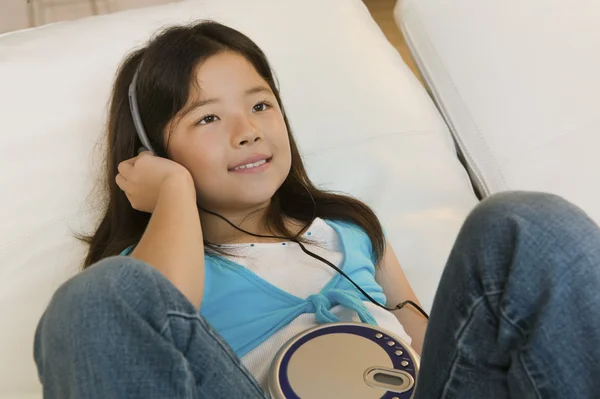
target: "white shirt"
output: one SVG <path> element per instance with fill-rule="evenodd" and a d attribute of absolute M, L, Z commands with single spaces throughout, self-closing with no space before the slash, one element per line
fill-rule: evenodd
<path fill-rule="evenodd" d="M 322 289 L 337 273 L 333 268 L 305 254 L 297 244 L 292 242 L 279 243 L 231 244 L 220 245 L 224 250 L 231 254 L 224 257 L 245 267 L 267 282 L 297 297 L 305 298 L 313 294 L 318 294 Z M 299 333 L 317 325 L 315 315 L 311 313 L 301 315 L 242 357 L 242 362 L 268 393 L 268 374 L 271 363 L 279 349 L 289 340 Z M 316 218 L 303 237 L 315 243 L 304 244 L 306 248 L 337 266 L 341 264 L 343 257 L 340 241 L 336 231 L 320 218 Z M 369 301 L 363 301 L 366 307 L 376 320 L 379 326 L 397 335 L 410 345 L 411 339 L 395 316 L 390 312 L 375 305 Z M 360 321 L 356 312 L 337 305 L 330 310 L 342 321 Z"/>

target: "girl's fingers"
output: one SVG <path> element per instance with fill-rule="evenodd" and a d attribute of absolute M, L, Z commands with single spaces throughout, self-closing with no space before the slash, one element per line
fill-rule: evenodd
<path fill-rule="evenodd" d="M 127 181 L 121 174 L 117 174 L 116 178 L 115 176 L 115 181 L 117 185 L 120 189 L 124 191 L 125 186 L 127 182 Z"/>
<path fill-rule="evenodd" d="M 138 155 L 132 160 L 137 160 L 143 156 L 152 156 L 154 155 L 153 152 L 146 150 L 139 152 Z M 140 150 L 142 150 L 141 148 Z"/>
<path fill-rule="evenodd" d="M 119 174 L 121 174 L 125 177 L 129 171 L 133 168 L 134 164 L 135 163 L 131 160 L 127 160 L 118 164 L 118 170 Z"/>

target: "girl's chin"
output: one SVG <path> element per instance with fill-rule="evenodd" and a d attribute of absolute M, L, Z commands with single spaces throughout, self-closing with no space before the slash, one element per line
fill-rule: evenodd
<path fill-rule="evenodd" d="M 250 212 L 259 209 L 267 207 L 270 203 L 274 193 L 270 193 L 263 195 L 259 195 L 255 192 L 240 196 L 233 200 L 230 198 L 219 201 L 203 202 L 199 202 L 200 206 L 213 212 L 220 213 L 241 212 L 246 211 Z"/>

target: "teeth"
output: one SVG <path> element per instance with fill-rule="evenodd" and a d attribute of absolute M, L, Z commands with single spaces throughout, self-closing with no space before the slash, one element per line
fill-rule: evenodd
<path fill-rule="evenodd" d="M 257 167 L 266 163 L 266 160 L 263 159 L 263 160 L 248 164 L 240 166 L 234 168 L 234 170 L 247 169 Z"/>

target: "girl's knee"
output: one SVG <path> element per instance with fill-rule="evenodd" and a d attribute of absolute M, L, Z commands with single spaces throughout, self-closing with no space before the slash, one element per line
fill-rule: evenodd
<path fill-rule="evenodd" d="M 145 303 L 147 291 L 139 290 L 136 285 L 149 283 L 155 273 L 159 273 L 154 268 L 134 258 L 116 256 L 104 259 L 82 271 L 64 283 L 56 290 L 38 323 L 34 339 L 34 358 L 41 376 L 48 371 L 50 366 L 58 364 L 53 359 L 61 358 L 70 359 L 87 346 L 93 346 L 96 341 L 94 337 L 110 334 L 114 327 L 112 323 L 119 312 L 123 312 L 123 308 L 134 308 L 136 303 Z"/>
<path fill-rule="evenodd" d="M 110 305 L 113 301 L 119 297 L 119 293 L 125 292 L 129 289 L 133 290 L 135 285 L 142 284 L 152 278 L 154 273 L 159 273 L 155 269 L 141 261 L 130 257 L 115 256 L 104 259 L 92 265 L 63 283 L 55 292 L 45 312 L 45 317 L 58 322 L 68 319 L 70 323 L 77 322 L 78 318 L 84 319 L 89 316 L 92 309 L 100 309 Z"/>
<path fill-rule="evenodd" d="M 505 212 L 518 213 L 524 215 L 528 213 L 558 213 L 568 211 L 574 206 L 561 197 L 553 194 L 540 192 L 516 191 L 507 191 L 494 194 L 484 199 L 478 206 L 488 212 Z"/>
<path fill-rule="evenodd" d="M 583 237 L 595 237 L 600 241 L 600 229 L 581 209 L 559 196 L 547 193 L 516 191 L 495 194 L 483 200 L 471 213 L 464 224 L 471 234 L 487 236 L 508 233 L 517 234 L 517 230 L 522 233 L 533 234 L 539 238 L 543 237 L 547 240 L 559 241 L 563 243 L 575 243 Z"/>
<path fill-rule="evenodd" d="M 91 280 L 95 285 L 102 284 L 113 284 L 117 282 L 121 285 L 127 285 L 155 279 L 156 276 L 161 274 L 157 269 L 146 263 L 138 259 L 128 256 L 112 256 L 103 259 L 90 266 L 80 274 L 83 280 Z M 86 272 L 90 275 L 85 276 Z"/>
<path fill-rule="evenodd" d="M 478 218 L 488 222 L 515 217 L 530 221 L 538 221 L 542 223 L 550 223 L 557 222 L 562 223 L 563 219 L 578 220 L 590 219 L 581 210 L 571 203 L 559 196 L 550 193 L 519 191 L 509 191 L 492 195 L 483 200 L 474 210 L 469 217 L 474 218 Z"/>

